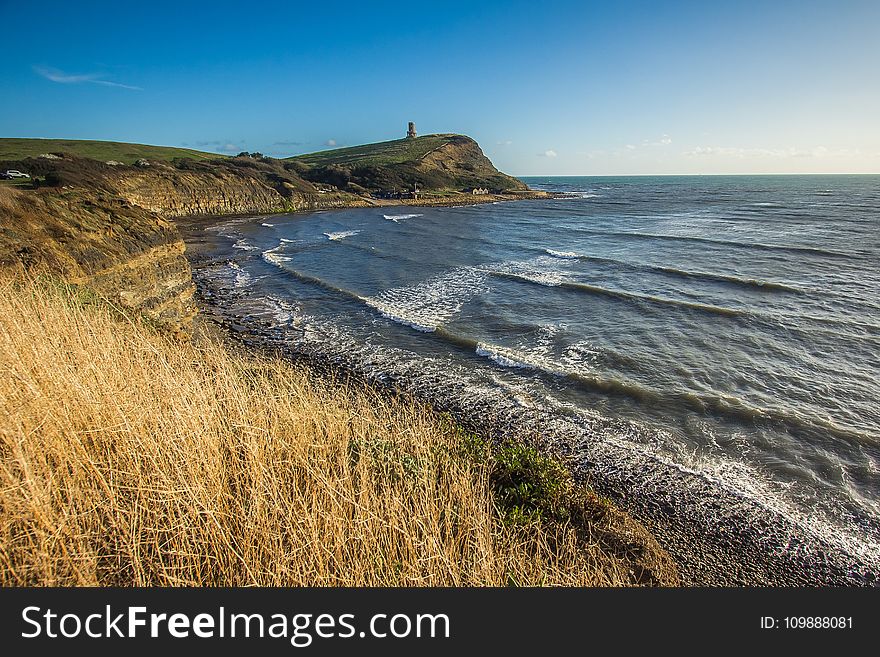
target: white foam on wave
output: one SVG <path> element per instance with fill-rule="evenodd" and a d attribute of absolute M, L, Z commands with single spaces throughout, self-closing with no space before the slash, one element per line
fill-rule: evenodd
<path fill-rule="evenodd" d="M 334 241 L 338 241 L 346 238 L 352 236 L 359 234 L 362 230 L 349 230 L 345 231 L 327 232 L 323 233 L 329 240 Z"/>
<path fill-rule="evenodd" d="M 593 371 L 601 355 L 601 350 L 588 341 L 583 340 L 567 346 L 561 356 L 562 361 L 572 369 L 579 372 L 586 372 Z"/>
<path fill-rule="evenodd" d="M 262 223 L 260 224 L 264 227 L 273 227 L 276 225 L 274 224 L 266 223 Z"/>
<path fill-rule="evenodd" d="M 424 332 L 432 332 L 460 312 L 463 304 L 487 289 L 487 272 L 471 267 L 461 267 L 441 273 L 414 286 L 389 289 L 373 297 L 362 297 L 363 302 L 378 311 L 386 318 Z"/>
<path fill-rule="evenodd" d="M 525 369 L 535 369 L 532 365 L 521 361 L 517 359 L 512 351 L 483 343 L 478 343 L 475 349 L 475 353 L 480 356 L 485 357 L 499 365 L 505 367 Z"/>
<path fill-rule="evenodd" d="M 260 247 L 257 246 L 248 241 L 246 238 L 240 238 L 231 246 L 236 249 L 249 251 L 260 250 Z"/>
<path fill-rule="evenodd" d="M 264 300 L 265 305 L 270 316 L 274 319 L 277 324 L 284 326 L 290 326 L 298 323 L 299 317 L 299 309 L 296 304 L 283 298 L 272 295 L 267 295 Z"/>
<path fill-rule="evenodd" d="M 251 275 L 235 262 L 228 263 L 229 268 L 233 271 L 234 277 L 233 284 L 234 282 L 235 287 L 240 288 L 248 287 L 252 280 Z"/>
<path fill-rule="evenodd" d="M 282 254 L 281 252 L 287 242 L 288 243 L 292 240 L 281 239 L 280 243 L 276 247 L 263 251 L 261 254 L 262 259 L 268 263 L 276 266 L 281 267 L 283 263 L 289 262 L 293 260 L 292 256 Z"/>
<path fill-rule="evenodd" d="M 545 249 L 545 252 L 551 256 L 562 259 L 578 259 L 584 256 L 581 254 L 575 252 L 565 251 L 559 251 L 551 249 Z"/>
<path fill-rule="evenodd" d="M 542 256 L 526 261 L 507 261 L 491 267 L 490 272 L 517 277 L 531 282 L 550 287 L 558 286 L 568 279 L 558 268 L 558 259 L 546 256 Z"/>
<path fill-rule="evenodd" d="M 852 526 L 842 525 L 834 511 L 835 503 L 830 503 L 828 509 L 813 505 L 808 514 L 803 511 L 803 503 L 796 502 L 796 485 L 781 481 L 754 465 L 730 457 L 716 450 L 693 450 L 664 430 L 651 431 L 639 422 L 631 421 L 634 426 L 644 428 L 632 434 L 604 435 L 603 440 L 622 449 L 638 452 L 668 467 L 690 475 L 697 476 L 730 493 L 735 505 L 736 498 L 747 500 L 792 522 L 810 535 L 869 561 L 876 562 L 880 559 L 880 543 L 865 540 Z M 749 441 L 743 438 L 736 441 L 744 454 L 749 450 Z M 654 441 L 644 442 L 645 435 L 654 435 Z"/>
<path fill-rule="evenodd" d="M 283 263 L 287 263 L 294 260 L 291 256 L 282 255 L 272 250 L 270 250 L 262 253 L 262 259 L 270 264 L 283 268 Z"/>
<path fill-rule="evenodd" d="M 542 371 L 557 376 L 564 376 L 565 374 L 553 360 L 546 357 L 543 354 L 522 349 L 514 349 L 482 342 L 479 342 L 474 350 L 477 355 L 487 358 L 498 365 L 507 368 L 534 370 Z"/>
<path fill-rule="evenodd" d="M 424 216 L 423 214 L 415 213 L 410 214 L 406 214 L 392 215 L 383 214 L 383 217 L 388 220 L 398 223 L 402 219 L 407 219 L 416 218 Z"/>
<path fill-rule="evenodd" d="M 561 193 L 561 198 L 569 199 L 576 198 L 584 199 L 595 198 L 600 198 L 603 196 L 601 194 L 597 194 L 591 191 L 566 191 Z"/>

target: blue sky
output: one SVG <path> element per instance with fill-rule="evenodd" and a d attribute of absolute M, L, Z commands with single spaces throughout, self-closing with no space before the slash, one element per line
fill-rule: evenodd
<path fill-rule="evenodd" d="M 0 136 L 102 139 L 189 147 L 217 152 L 259 151 L 278 156 L 401 137 L 409 120 L 415 120 L 420 133 L 457 132 L 473 136 L 500 169 L 518 175 L 836 172 L 880 172 L 880 1 L 823 2 L 435 2 L 150 2 L 0 2 L 6 60 L 0 72 Z"/>

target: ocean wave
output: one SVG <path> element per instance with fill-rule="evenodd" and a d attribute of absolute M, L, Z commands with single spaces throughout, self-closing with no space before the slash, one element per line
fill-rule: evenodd
<path fill-rule="evenodd" d="M 635 231 L 604 231 L 585 228 L 575 228 L 577 232 L 594 235 L 642 239 L 677 241 L 704 243 L 728 247 L 783 252 L 812 254 L 827 257 L 848 259 L 853 257 L 852 253 L 831 250 L 814 247 L 791 245 L 780 245 L 755 242 L 742 242 L 734 240 L 727 240 L 686 235 L 677 235 L 639 232 Z"/>
<path fill-rule="evenodd" d="M 554 258 L 545 256 L 523 261 L 509 261 L 487 265 L 484 271 L 492 276 L 505 278 L 520 279 L 543 286 L 552 287 L 558 286 L 566 280 L 564 274 L 556 268 L 558 261 Z"/>
<path fill-rule="evenodd" d="M 521 349 L 513 349 L 478 341 L 475 346 L 475 352 L 502 367 L 537 371 L 543 374 L 565 379 L 575 385 L 591 392 L 628 398 L 641 403 L 656 405 L 661 404 L 706 414 L 733 419 L 745 425 L 768 424 L 783 427 L 788 431 L 803 432 L 822 432 L 858 446 L 877 438 L 847 427 L 841 426 L 826 418 L 807 416 L 799 413 L 755 406 L 733 395 L 716 392 L 697 393 L 657 389 L 626 379 L 601 375 L 579 369 L 567 369 L 561 364 L 541 354 Z M 457 342 L 467 342 L 461 338 Z"/>
<path fill-rule="evenodd" d="M 651 269 L 663 273 L 685 278 L 700 279 L 730 284 L 742 287 L 768 291 L 782 291 L 800 294 L 804 294 L 805 290 L 798 287 L 779 282 L 748 278 L 744 278 L 731 275 L 707 272 L 685 270 L 669 267 L 652 266 Z"/>
<path fill-rule="evenodd" d="M 488 270 L 490 274 L 495 277 L 514 281 L 518 281 L 548 287 L 559 287 L 564 281 L 558 276 L 523 273 L 511 271 L 497 270 Z"/>
<path fill-rule="evenodd" d="M 268 263 L 282 268 L 283 263 L 291 262 L 294 259 L 290 256 L 279 254 L 276 249 L 271 249 L 263 252 L 261 255 L 262 259 Z"/>
<path fill-rule="evenodd" d="M 239 238 L 232 246 L 232 248 L 249 251 L 260 250 L 260 247 L 255 245 L 250 242 L 245 238 Z"/>
<path fill-rule="evenodd" d="M 268 295 L 263 299 L 270 315 L 278 325 L 285 326 L 293 325 L 297 321 L 299 310 L 296 304 L 286 299 L 272 295 Z"/>
<path fill-rule="evenodd" d="M 464 303 L 486 289 L 487 272 L 471 267 L 460 267 L 442 273 L 413 286 L 393 288 L 371 297 L 363 297 L 362 301 L 392 321 L 426 332 L 432 332 L 459 313 Z"/>
<path fill-rule="evenodd" d="M 740 316 L 749 314 L 747 311 L 708 304 L 635 293 L 577 282 L 566 281 L 559 284 L 564 288 L 631 301 L 677 307 L 690 310 L 730 317 Z"/>
<path fill-rule="evenodd" d="M 234 278 L 233 279 L 233 284 L 238 288 L 244 288 L 249 286 L 252 281 L 252 276 L 237 263 L 233 261 L 228 263 L 228 267 L 232 270 Z"/>
<path fill-rule="evenodd" d="M 404 219 L 417 218 L 425 215 L 418 213 L 411 213 L 409 214 L 405 214 L 393 215 L 383 214 L 383 217 L 388 220 L 398 223 L 400 219 Z"/>
<path fill-rule="evenodd" d="M 274 224 L 267 223 L 263 222 L 265 223 L 261 223 L 261 226 L 266 227 L 273 227 L 276 225 Z"/>
<path fill-rule="evenodd" d="M 362 230 L 348 230 L 344 231 L 327 232 L 323 233 L 329 240 L 334 241 L 345 239 L 345 238 L 359 234 Z"/>
<path fill-rule="evenodd" d="M 589 191 L 564 191 L 562 192 L 557 192 L 560 196 L 560 198 L 570 199 L 571 198 L 579 198 L 583 199 L 596 198 L 600 198 L 604 195 L 599 194 Z"/>
<path fill-rule="evenodd" d="M 504 349 L 500 347 L 488 345 L 484 343 L 478 343 L 475 349 L 475 354 L 485 357 L 503 367 L 508 367 L 526 369 L 536 369 L 534 365 L 516 359 L 513 351 Z"/>
<path fill-rule="evenodd" d="M 581 254 L 574 252 L 559 251 L 547 248 L 545 252 L 551 256 L 562 259 L 579 259 L 583 257 Z"/>
<path fill-rule="evenodd" d="M 488 359 L 501 367 L 518 369 L 535 370 L 556 376 L 565 376 L 565 372 L 558 369 L 553 361 L 538 354 L 508 348 L 483 342 L 477 342 L 474 348 L 476 354 Z"/>
<path fill-rule="evenodd" d="M 507 271 L 491 271 L 492 275 L 517 281 L 571 290 L 589 294 L 603 296 L 633 302 L 677 307 L 683 309 L 729 317 L 735 317 L 749 315 L 748 311 L 714 305 L 630 292 L 562 279 L 548 279 L 544 280 L 540 278 Z"/>
<path fill-rule="evenodd" d="M 722 283 L 764 291 L 781 291 L 799 294 L 806 294 L 807 290 L 793 285 L 776 281 L 741 277 L 730 274 L 689 270 L 630 261 L 614 258 L 585 255 L 579 255 L 577 259 L 587 262 L 607 263 L 616 267 L 639 271 L 647 271 L 670 275 L 682 278 L 703 280 Z"/>

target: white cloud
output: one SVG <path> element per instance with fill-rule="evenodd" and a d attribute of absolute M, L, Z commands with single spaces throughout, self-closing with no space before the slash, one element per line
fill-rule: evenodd
<path fill-rule="evenodd" d="M 539 156 L 544 157 L 552 158 L 556 158 L 558 154 L 557 154 L 555 150 L 549 149 L 539 154 Z"/>
<path fill-rule="evenodd" d="M 849 157 L 860 154 L 859 152 L 845 149 L 833 151 L 822 145 L 807 149 L 790 148 L 784 149 L 749 148 L 709 146 L 698 146 L 691 150 L 683 152 L 683 155 L 693 157 L 719 156 L 724 157 L 731 157 L 740 159 L 749 158 L 767 158 L 772 159 L 795 158 L 821 158 L 839 156 Z"/>
<path fill-rule="evenodd" d="M 337 142 L 336 140 L 331 138 L 326 141 L 323 145 L 325 146 L 332 147 L 337 146 Z"/>
<path fill-rule="evenodd" d="M 193 144 L 198 148 L 224 153 L 236 154 L 246 150 L 244 140 L 233 142 L 227 139 L 228 140 L 205 140 L 197 141 Z"/>
<path fill-rule="evenodd" d="M 648 146 L 654 146 L 654 147 L 671 145 L 672 141 L 671 137 L 667 134 L 663 134 L 659 139 L 653 141 L 647 140 L 643 140 L 643 145 Z M 626 147 L 629 148 L 629 145 Z"/>
<path fill-rule="evenodd" d="M 505 141 L 501 141 L 497 142 L 497 145 L 502 146 L 508 146 L 513 144 L 512 140 L 503 140 Z"/>
<path fill-rule="evenodd" d="M 626 144 L 625 147 L 628 150 L 635 150 L 637 147 L 635 145 L 631 144 Z"/>
<path fill-rule="evenodd" d="M 53 82 L 64 84 L 73 84 L 88 83 L 139 91 L 143 89 L 136 86 L 119 83 L 103 79 L 105 76 L 99 73 L 77 74 L 67 74 L 57 69 L 45 67 L 34 66 L 33 69 L 37 74 Z"/>

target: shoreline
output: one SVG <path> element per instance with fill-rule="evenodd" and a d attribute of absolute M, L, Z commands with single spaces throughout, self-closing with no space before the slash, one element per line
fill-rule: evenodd
<path fill-rule="evenodd" d="M 256 317 L 236 316 L 233 309 L 225 308 L 223 292 L 209 289 L 204 278 L 194 274 L 201 320 L 218 324 L 225 334 L 248 348 L 268 351 L 308 366 L 315 374 L 354 378 L 389 394 L 405 394 L 429 405 L 434 411 L 449 413 L 460 424 L 489 438 L 514 435 L 561 456 L 578 479 L 643 524 L 675 559 L 685 586 L 876 586 L 878 567 L 839 545 L 833 545 L 786 516 L 700 473 L 687 471 L 645 453 L 603 438 L 601 421 L 590 427 L 581 427 L 547 412 L 515 406 L 501 391 L 489 399 L 466 403 L 455 395 L 454 387 L 427 389 L 400 372 L 373 370 L 329 345 L 297 345 L 288 329 L 261 323 Z M 186 252 L 194 273 L 212 259 L 193 242 L 191 233 Z M 215 223 L 227 222 L 231 217 L 213 217 Z M 430 372 L 418 372 L 419 377 L 430 378 Z M 205 228 L 200 221 L 191 228 Z"/>

